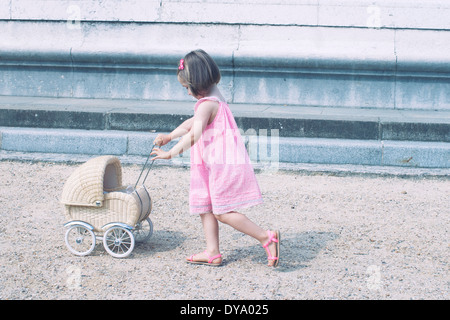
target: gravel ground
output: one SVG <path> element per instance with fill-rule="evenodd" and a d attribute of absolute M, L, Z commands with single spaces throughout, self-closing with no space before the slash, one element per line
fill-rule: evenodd
<path fill-rule="evenodd" d="M 136 246 L 130 257 L 123 259 L 112 258 L 99 243 L 90 256 L 80 257 L 70 254 L 64 242 L 64 214 L 59 199 L 63 185 L 76 166 L 61 163 L 0 161 L 0 300 L 45 299 L 265 299 L 269 300 L 330 299 L 449 299 L 449 222 L 450 182 L 449 178 L 375 176 L 371 175 L 343 175 L 282 172 L 256 174 L 266 203 L 243 212 L 264 228 L 279 229 L 282 237 L 280 266 L 276 269 L 266 267 L 266 253 L 256 241 L 225 225 L 221 225 L 221 248 L 224 259 L 224 265 L 217 268 L 185 264 L 184 257 L 204 250 L 204 241 L 199 218 L 188 215 L 189 169 L 170 167 L 154 167 L 147 179 L 154 205 L 151 217 L 154 224 L 154 235 L 148 242 Z M 140 166 L 123 165 L 124 183 L 133 183 L 139 174 Z"/>

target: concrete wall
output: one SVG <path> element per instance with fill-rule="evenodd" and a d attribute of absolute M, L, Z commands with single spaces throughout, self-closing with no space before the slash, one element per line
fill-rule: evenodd
<path fill-rule="evenodd" d="M 442 0 L 423 1 L 315 0 L 283 1 L 218 1 L 119 0 L 101 1 L 8 0 L 0 2 L 0 95 L 167 100 L 190 100 L 175 78 L 177 61 L 191 49 L 203 48 L 216 59 L 223 73 L 221 88 L 231 103 L 250 103 L 367 108 L 450 110 L 450 2 Z"/>
<path fill-rule="evenodd" d="M 316 26 L 343 27 L 383 28 L 450 30 L 450 3 L 445 0 L 109 0 L 105 1 L 91 0 L 1 0 L 0 5 L 0 19 L 7 20 L 69 21 L 75 25 L 79 21 L 139 22 L 237 24 Z"/>

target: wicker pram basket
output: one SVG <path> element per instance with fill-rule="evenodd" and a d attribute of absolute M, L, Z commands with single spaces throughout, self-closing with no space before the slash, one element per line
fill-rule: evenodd
<path fill-rule="evenodd" d="M 112 156 L 100 156 L 89 160 L 76 169 L 67 180 L 63 188 L 61 201 L 64 205 L 67 229 L 65 239 L 66 244 L 72 253 L 83 256 L 91 253 L 95 246 L 96 239 L 101 238 L 106 251 L 113 256 L 121 258 L 129 255 L 134 248 L 135 241 L 145 241 L 152 235 L 153 225 L 149 217 L 152 206 L 152 202 L 149 192 L 143 183 L 141 187 L 130 188 L 122 185 L 122 168 L 119 158 Z"/>

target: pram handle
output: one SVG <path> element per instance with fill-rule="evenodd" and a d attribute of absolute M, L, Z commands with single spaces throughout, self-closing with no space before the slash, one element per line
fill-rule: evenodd
<path fill-rule="evenodd" d="M 135 190 L 137 186 L 146 167 L 151 155 L 149 154 L 144 165 L 138 178 L 134 187 Z M 142 180 L 142 185 L 144 185 L 146 180 L 155 160 L 152 160 L 152 161 L 145 176 L 143 182 Z M 152 151 L 156 144 L 155 144 L 154 144 L 151 149 Z"/>

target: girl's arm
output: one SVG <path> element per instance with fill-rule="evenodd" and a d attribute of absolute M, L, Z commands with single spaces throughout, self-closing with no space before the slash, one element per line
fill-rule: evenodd
<path fill-rule="evenodd" d="M 175 139 L 184 135 L 190 131 L 194 122 L 194 117 L 191 117 L 185 121 L 173 131 L 169 134 L 171 140 Z"/>
<path fill-rule="evenodd" d="M 185 122 L 190 120 L 193 122 L 189 122 L 190 128 L 189 130 L 172 149 L 168 151 L 164 151 L 158 148 L 154 148 L 151 155 L 157 155 L 151 160 L 160 159 L 170 159 L 178 155 L 187 150 L 191 147 L 198 141 L 206 127 L 213 113 L 218 107 L 218 103 L 214 101 L 206 101 L 199 105 L 195 114 L 193 118 L 186 120 Z M 176 134 L 183 132 L 178 128 L 173 131 L 177 131 Z"/>
<path fill-rule="evenodd" d="M 161 146 L 165 145 L 171 141 L 177 138 L 182 136 L 188 132 L 189 132 L 191 128 L 193 123 L 194 117 L 185 120 L 185 121 L 169 134 L 158 134 L 153 143 L 156 145 Z"/>

